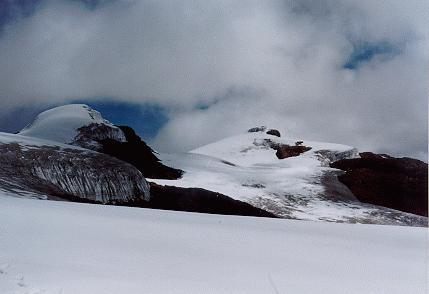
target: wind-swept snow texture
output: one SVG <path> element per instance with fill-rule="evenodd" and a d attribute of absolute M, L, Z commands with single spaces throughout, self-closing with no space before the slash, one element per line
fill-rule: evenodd
<path fill-rule="evenodd" d="M 121 142 L 125 142 L 125 136 L 121 130 L 106 120 L 102 118 L 101 114 L 97 111 L 84 104 L 70 104 L 50 109 L 39 114 L 33 122 L 20 131 L 20 135 L 28 136 L 50 140 L 62 143 L 78 145 L 87 148 L 97 144 L 91 140 L 96 139 L 114 139 Z M 79 129 L 83 127 L 89 127 L 91 130 L 90 138 L 86 138 L 86 134 L 82 134 Z"/>
<path fill-rule="evenodd" d="M 41 201 L 4 197 L 0 197 L 0 293 L 5 294 L 41 293 L 46 294 L 115 294 L 119 293 L 136 294 L 146 293 L 157 294 L 236 294 L 287 293 L 312 294 L 316 293 L 343 294 L 381 293 L 398 294 L 428 294 L 427 277 L 427 228 L 306 222 L 292 220 L 212 215 L 60 202 Z"/>
<path fill-rule="evenodd" d="M 196 149 L 184 154 L 160 154 L 160 158 L 168 165 L 186 171 L 181 179 L 172 181 L 168 180 L 148 179 L 159 184 L 186 187 L 198 187 L 224 194 L 238 200 L 244 201 L 285 218 L 322 221 L 361 223 L 390 224 L 422 226 L 427 226 L 427 218 L 382 207 L 359 202 L 347 188 L 337 180 L 337 176 L 341 171 L 329 167 L 329 163 L 340 159 L 351 158 L 358 156 L 357 150 L 352 147 L 338 144 L 324 143 L 273 136 L 261 131 L 237 135 Z M 277 159 L 276 150 L 270 147 L 274 144 L 286 144 L 292 146 L 299 141 L 304 145 L 312 148 L 298 156 L 282 159 Z"/>

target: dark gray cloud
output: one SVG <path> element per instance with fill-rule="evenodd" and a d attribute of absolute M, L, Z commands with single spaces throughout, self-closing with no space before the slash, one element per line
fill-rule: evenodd
<path fill-rule="evenodd" d="M 169 121 L 160 131 L 153 143 L 160 149 L 188 149 L 244 130 L 254 125 L 265 124 L 285 129 L 291 136 L 350 144 L 363 149 L 424 158 L 427 153 L 428 20 L 426 16 L 429 6 L 428 1 L 332 1 L 328 0 L 318 1 L 145 1 L 102 1 L 91 6 L 80 1 L 41 1 L 32 15 L 20 18 L 4 27 L 0 40 L 0 96 L 2 107 L 15 107 L 35 102 L 55 103 L 88 97 L 120 97 L 125 101 L 141 103 L 156 103 L 169 110 Z"/>

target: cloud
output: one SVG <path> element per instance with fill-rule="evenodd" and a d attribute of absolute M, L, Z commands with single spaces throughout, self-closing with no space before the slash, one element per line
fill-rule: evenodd
<path fill-rule="evenodd" d="M 429 7 L 428 1 L 292 1 L 172 1 L 104 1 L 90 7 L 79 1 L 41 1 L 32 15 L 16 19 L 5 27 L 0 38 L 0 94 L 2 107 L 14 107 L 31 103 L 59 103 L 87 97 L 119 97 L 124 101 L 140 103 L 155 103 L 169 110 L 169 121 L 160 131 L 153 143 L 161 150 L 187 150 L 259 124 L 265 124 L 283 129 L 292 136 L 350 144 L 365 150 L 381 151 L 424 158 L 427 153 L 427 135 L 428 23 L 425 13 Z M 356 56 L 360 57 L 358 66 L 344 66 Z M 369 47 L 370 59 L 360 52 L 362 45 Z"/>

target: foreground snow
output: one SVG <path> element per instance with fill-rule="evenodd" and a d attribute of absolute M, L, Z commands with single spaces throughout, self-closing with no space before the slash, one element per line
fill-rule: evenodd
<path fill-rule="evenodd" d="M 300 293 L 360 293 L 427 293 L 427 228 L 340 224 L 197 214 L 119 207 L 33 200 L 8 197 L 2 195 L 0 199 L 0 293 L 92 293 L 164 293 Z"/>

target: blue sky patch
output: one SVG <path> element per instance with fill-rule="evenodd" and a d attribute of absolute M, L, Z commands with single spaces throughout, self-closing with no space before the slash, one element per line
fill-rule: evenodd
<path fill-rule="evenodd" d="M 0 132 L 15 133 L 19 131 L 34 120 L 35 117 L 41 112 L 51 107 L 44 107 L 37 105 L 29 105 L 27 106 L 23 106 L 10 109 L 4 109 L 0 110 Z"/>
<path fill-rule="evenodd" d="M 365 42 L 359 42 L 354 45 L 353 51 L 343 65 L 343 68 L 352 70 L 356 69 L 365 63 L 370 61 L 376 57 L 380 57 L 386 60 L 388 60 L 399 54 L 400 54 L 400 48 L 388 42 L 379 42 L 375 43 Z"/>
<path fill-rule="evenodd" d="M 37 9 L 43 1 L 41 0 L 15 0 L 11 1 L 5 0 L 0 0 L 0 30 L 8 23 L 20 17 L 27 17 L 32 15 Z M 87 9 L 92 10 L 96 9 L 103 4 L 107 4 L 116 0 L 68 0 L 71 2 L 79 2 L 83 4 Z"/>
<path fill-rule="evenodd" d="M 69 102 L 70 103 L 81 103 L 86 104 L 100 112 L 104 118 L 117 125 L 126 125 L 132 127 L 143 140 L 149 141 L 155 137 L 160 129 L 168 122 L 167 109 L 154 104 L 143 104 L 122 102 L 115 100 L 109 100 L 79 99 Z M 19 131 L 34 120 L 39 113 L 48 109 L 68 103 L 64 103 L 55 105 L 31 105 L 10 109 L 6 111 L 0 111 L 0 132 L 14 133 Z"/>
<path fill-rule="evenodd" d="M 153 104 L 143 104 L 123 102 L 111 99 L 107 100 L 88 100 L 83 99 L 74 101 L 71 103 L 83 103 L 88 105 L 101 113 L 104 118 L 117 125 L 126 125 L 131 127 L 145 140 L 150 140 L 154 138 L 158 132 L 168 121 L 167 110 L 159 105 Z"/>
<path fill-rule="evenodd" d="M 34 13 L 36 7 L 41 0 L 20 0 L 10 1 L 0 0 L 0 29 L 6 24 L 11 21 L 19 17 L 24 17 L 29 16 Z"/>

